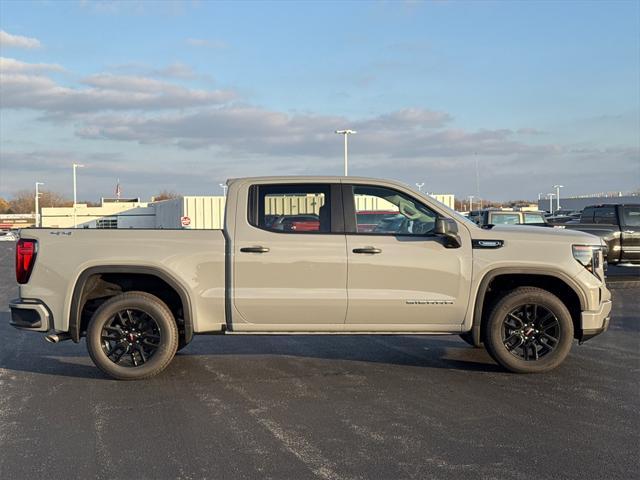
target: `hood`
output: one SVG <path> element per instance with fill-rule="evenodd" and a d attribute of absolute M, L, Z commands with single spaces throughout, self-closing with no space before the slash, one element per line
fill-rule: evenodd
<path fill-rule="evenodd" d="M 518 225 L 499 225 L 489 229 L 474 229 L 471 233 L 473 239 L 510 240 L 529 240 L 538 242 L 565 243 L 601 245 L 602 241 L 599 237 L 580 231 L 546 227 Z"/>

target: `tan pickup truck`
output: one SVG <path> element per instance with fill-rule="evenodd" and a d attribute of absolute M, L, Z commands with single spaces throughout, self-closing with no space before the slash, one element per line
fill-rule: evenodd
<path fill-rule="evenodd" d="M 562 363 L 575 340 L 584 341 L 607 329 L 611 307 L 610 293 L 605 286 L 601 239 L 582 232 L 521 226 L 480 227 L 431 198 L 396 182 L 354 177 L 270 177 L 229 180 L 224 230 L 138 230 L 22 229 L 16 252 L 16 273 L 21 297 L 10 303 L 13 327 L 45 333 L 49 342 L 86 339 L 89 354 L 98 368 L 118 379 L 144 379 L 162 371 L 195 334 L 457 334 L 474 346 L 484 345 L 495 361 L 508 370 L 522 373 L 547 371 Z"/>

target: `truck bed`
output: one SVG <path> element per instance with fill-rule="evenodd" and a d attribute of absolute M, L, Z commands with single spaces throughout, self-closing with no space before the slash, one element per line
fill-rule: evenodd
<path fill-rule="evenodd" d="M 24 299 L 38 299 L 46 304 L 50 311 L 54 328 L 60 332 L 68 329 L 73 294 L 77 281 L 93 272 L 114 271 L 123 266 L 143 274 L 157 272 L 191 293 L 191 305 L 193 328 L 194 332 L 218 331 L 222 329 L 225 322 L 225 238 L 222 230 L 140 230 L 134 229 L 118 230 L 74 229 L 25 229 L 20 232 L 21 238 L 38 240 L 37 257 L 30 281 L 20 287 L 20 297 Z"/>

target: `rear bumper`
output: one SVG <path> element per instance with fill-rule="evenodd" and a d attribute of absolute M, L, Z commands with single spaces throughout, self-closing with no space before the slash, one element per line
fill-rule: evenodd
<path fill-rule="evenodd" d="M 53 324 L 53 319 L 47 307 L 42 302 L 35 300 L 18 299 L 10 301 L 9 305 L 11 312 L 11 316 L 10 325 L 21 330 L 27 330 L 39 332 L 47 332 Z"/>
<path fill-rule="evenodd" d="M 581 343 L 590 339 L 602 333 L 608 329 L 610 322 L 610 315 L 612 307 L 612 303 L 611 300 L 605 300 L 600 304 L 600 308 L 596 311 L 584 311 L 581 315 L 581 324 L 582 328 L 578 338 Z"/>

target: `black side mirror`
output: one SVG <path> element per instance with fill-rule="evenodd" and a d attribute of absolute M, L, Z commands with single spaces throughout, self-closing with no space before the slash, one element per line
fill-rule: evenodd
<path fill-rule="evenodd" d="M 444 237 L 446 241 L 445 243 L 445 247 L 450 248 L 457 248 L 461 247 L 461 240 L 458 234 L 458 227 L 457 223 L 452 218 L 441 217 L 436 220 L 435 229 L 435 233 Z"/>

